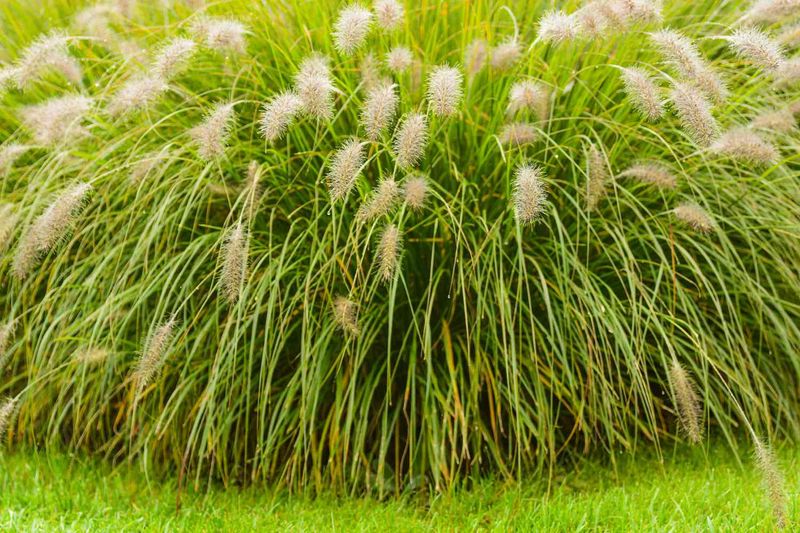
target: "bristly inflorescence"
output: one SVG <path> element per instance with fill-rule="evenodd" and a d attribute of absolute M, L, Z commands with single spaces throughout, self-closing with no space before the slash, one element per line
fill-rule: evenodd
<path fill-rule="evenodd" d="M 547 188 L 543 180 L 543 175 L 542 171 L 539 167 L 529 164 L 525 164 L 518 167 L 515 174 L 514 197 L 514 206 L 516 217 L 521 224 L 529 224 L 538 220 L 544 212 L 547 198 Z"/>
<path fill-rule="evenodd" d="M 17 63 L 14 72 L 16 82 L 19 88 L 26 89 L 35 81 L 50 70 L 54 70 L 60 73 L 72 83 L 77 84 L 81 82 L 82 74 L 80 66 L 75 58 L 69 54 L 69 37 L 59 31 L 42 36 L 35 41 L 26 49 Z"/>
<path fill-rule="evenodd" d="M 8 247 L 16 230 L 20 217 L 18 212 L 15 208 L 14 204 L 8 203 L 0 203 L 0 254 L 4 253 Z"/>
<path fill-rule="evenodd" d="M 399 98 L 397 94 L 397 86 L 393 83 L 380 83 L 369 91 L 361 113 L 361 120 L 368 140 L 373 141 L 378 140 L 381 132 L 387 128 L 395 116 L 399 102 Z"/>
<path fill-rule="evenodd" d="M 235 303 L 239 297 L 247 276 L 248 267 L 249 235 L 242 223 L 238 221 L 227 235 L 221 250 L 222 261 L 221 278 L 221 284 L 224 293 L 229 302 Z"/>
<path fill-rule="evenodd" d="M 463 76 L 456 68 L 445 65 L 435 67 L 429 76 L 428 85 L 428 98 L 431 109 L 434 114 L 439 116 L 446 117 L 454 115 L 457 111 L 462 95 Z"/>
<path fill-rule="evenodd" d="M 0 178 L 8 174 L 13 166 L 22 155 L 31 148 L 29 145 L 11 142 L 13 143 L 8 143 L 0 147 Z"/>
<path fill-rule="evenodd" d="M 673 390 L 673 395 L 676 406 L 676 412 L 684 432 L 692 444 L 698 444 L 702 439 L 703 432 L 702 423 L 702 409 L 695 385 L 688 373 L 677 360 L 673 359 L 669 371 L 670 383 Z"/>
<path fill-rule="evenodd" d="M 174 330 L 177 324 L 177 319 L 173 316 L 165 322 L 157 327 L 144 343 L 144 346 L 138 362 L 132 374 L 132 378 L 135 386 L 136 396 L 138 397 L 144 390 L 159 374 L 163 365 L 174 335 Z"/>
<path fill-rule="evenodd" d="M 544 121 L 549 117 L 550 91 L 546 86 L 539 82 L 531 80 L 523 80 L 513 84 L 509 92 L 509 101 L 506 112 L 510 116 L 516 115 L 523 111 L 529 111 L 540 121 Z"/>
<path fill-rule="evenodd" d="M 746 163 L 767 165 L 775 163 L 779 158 L 779 154 L 776 148 L 755 132 L 746 128 L 735 128 L 723 134 L 710 146 L 710 150 L 715 153 L 739 161 Z"/>
<path fill-rule="evenodd" d="M 377 252 L 377 265 L 378 275 L 381 280 L 385 282 L 391 281 L 395 276 L 399 269 L 402 246 L 402 238 L 399 230 L 396 225 L 390 224 L 384 229 L 379 242 Z"/>
<path fill-rule="evenodd" d="M 190 29 L 193 34 L 199 38 L 204 46 L 220 53 L 226 53 L 243 54 L 246 50 L 246 40 L 247 28 L 240 22 L 236 20 L 223 18 L 200 18 L 194 22 Z"/>
<path fill-rule="evenodd" d="M 260 131 L 268 143 L 272 143 L 281 138 L 291 124 L 295 117 L 303 109 L 303 101 L 295 92 L 286 91 L 275 96 L 268 102 L 264 104 L 260 122 Z"/>
<path fill-rule="evenodd" d="M 401 190 L 393 178 L 386 178 L 380 182 L 378 186 L 372 193 L 368 201 L 361 206 L 356 214 L 356 219 L 361 223 L 370 221 L 390 213 L 399 200 L 401 194 Z"/>
<path fill-rule="evenodd" d="M 569 15 L 562 11 L 553 10 L 543 15 L 539 21 L 537 40 L 547 43 L 558 44 L 564 42 L 573 40 L 578 36 L 579 26 L 575 16 Z"/>
<path fill-rule="evenodd" d="M 29 130 L 37 143 L 50 146 L 65 144 L 75 141 L 85 136 L 88 132 L 83 124 L 86 117 L 95 104 L 92 98 L 76 94 L 53 98 L 42 103 L 22 108 L 22 122 Z"/>
<path fill-rule="evenodd" d="M 677 83 L 671 93 L 671 103 L 682 125 L 686 130 L 689 136 L 700 146 L 709 146 L 718 135 L 718 125 L 711 111 L 711 104 L 696 87 L 686 83 Z"/>
<path fill-rule="evenodd" d="M 372 14 L 369 10 L 358 4 L 352 4 L 343 8 L 340 12 L 334 27 L 334 42 L 339 52 L 346 55 L 351 55 L 359 48 L 363 45 L 370 30 L 372 22 Z"/>
<path fill-rule="evenodd" d="M 635 164 L 619 173 L 617 177 L 629 177 L 660 188 L 673 189 L 677 186 L 677 180 L 670 170 L 660 163 L 648 162 Z"/>
<path fill-rule="evenodd" d="M 755 437 L 754 448 L 754 457 L 756 466 L 761 475 L 763 489 L 772 509 L 775 524 L 778 529 L 784 529 L 788 524 L 788 507 L 785 488 L 785 483 L 773 451 L 761 440 Z"/>
<path fill-rule="evenodd" d="M 345 142 L 333 156 L 330 165 L 328 175 L 328 185 L 331 198 L 334 202 L 345 198 L 353 187 L 361 171 L 364 164 L 364 148 L 362 143 L 354 138 Z"/>
<path fill-rule="evenodd" d="M 315 53 L 303 60 L 294 79 L 296 92 L 302 102 L 302 111 L 313 118 L 322 119 L 330 119 L 333 115 L 333 96 L 334 86 L 332 81 L 327 57 Z"/>
<path fill-rule="evenodd" d="M 522 47 L 518 39 L 512 38 L 499 44 L 492 49 L 491 56 L 491 64 L 492 68 L 502 71 L 511 69 L 514 65 L 518 63 L 522 54 Z"/>
<path fill-rule="evenodd" d="M 410 49 L 404 46 L 395 46 L 386 54 L 386 64 L 389 69 L 396 73 L 403 73 L 411 67 L 413 60 L 413 55 Z"/>
<path fill-rule="evenodd" d="M 404 17 L 404 7 L 396 0 L 376 0 L 373 7 L 377 24 L 380 29 L 384 31 L 392 31 L 397 29 L 402 25 Z"/>
<path fill-rule="evenodd" d="M 714 229 L 715 224 L 708 212 L 695 203 L 690 202 L 686 202 L 679 205 L 673 209 L 673 213 L 677 219 L 699 232 L 704 233 L 709 233 Z"/>
<path fill-rule="evenodd" d="M 4 369 L 10 357 L 11 345 L 16 331 L 17 323 L 16 319 L 11 319 L 0 325 L 0 372 Z"/>
<path fill-rule="evenodd" d="M 501 144 L 510 147 L 517 147 L 528 144 L 534 143 L 538 137 L 538 133 L 536 128 L 533 124 L 525 122 L 511 122 L 503 126 L 498 136 Z"/>
<path fill-rule="evenodd" d="M 125 82 L 119 90 L 113 95 L 106 108 L 108 113 L 113 116 L 123 115 L 145 109 L 152 105 L 165 93 L 169 90 L 169 86 L 165 79 L 159 76 L 149 75 L 136 76 Z"/>
<path fill-rule="evenodd" d="M 36 264 L 42 255 L 54 248 L 63 240 L 75 224 L 85 204 L 92 187 L 88 183 L 80 182 L 69 187 L 55 198 L 48 208 L 28 227 L 19 241 L 12 268 L 14 275 L 18 278 L 25 278 Z"/>
<path fill-rule="evenodd" d="M 403 188 L 406 205 L 413 211 L 419 211 L 424 208 L 428 192 L 428 184 L 426 178 L 420 175 L 411 176 L 406 180 Z"/>
<path fill-rule="evenodd" d="M 587 149 L 586 159 L 587 173 L 586 196 L 586 206 L 588 211 L 596 210 L 601 200 L 606 196 L 609 179 L 609 174 L 604 155 L 598 147 L 594 144 L 590 144 Z"/>
<path fill-rule="evenodd" d="M 646 118 L 650 120 L 660 119 L 664 112 L 664 105 L 659 88 L 656 84 L 653 79 L 644 69 L 636 67 L 622 68 L 622 77 L 626 93 L 633 106 Z"/>
<path fill-rule="evenodd" d="M 343 296 L 337 296 L 333 302 L 333 313 L 334 319 L 338 326 L 350 335 L 356 336 L 359 334 L 358 317 L 358 307 L 356 303 Z"/>
<path fill-rule="evenodd" d="M 423 156 L 427 142 L 427 120 L 425 115 L 417 113 L 410 113 L 403 116 L 394 138 L 394 149 L 398 166 L 405 168 L 415 167 L 419 163 Z"/>
<path fill-rule="evenodd" d="M 188 68 L 191 57 L 195 54 L 197 47 L 196 42 L 190 39 L 178 37 L 165 44 L 159 51 L 153 60 L 152 65 L 152 72 L 156 78 L 167 80 L 174 78 L 183 72 Z"/>
<path fill-rule="evenodd" d="M 235 122 L 234 103 L 230 102 L 224 102 L 216 105 L 201 123 L 197 126 L 190 130 L 189 134 L 197 145 L 199 157 L 204 160 L 209 160 L 223 155 L 227 145 L 231 130 Z"/>
<path fill-rule="evenodd" d="M 740 57 L 767 71 L 777 71 L 785 61 L 785 57 L 780 44 L 774 41 L 764 32 L 756 28 L 743 28 L 737 30 L 731 35 L 726 38 L 734 52 Z"/>
<path fill-rule="evenodd" d="M 7 433 L 15 410 L 17 406 L 17 398 L 5 398 L 0 405 L 0 444 L 5 442 Z"/>

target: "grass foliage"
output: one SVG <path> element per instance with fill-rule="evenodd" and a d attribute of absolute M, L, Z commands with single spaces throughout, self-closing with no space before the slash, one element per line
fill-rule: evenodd
<path fill-rule="evenodd" d="M 117 2 L 134 7 L 84 14 L 74 0 L 4 1 L 0 7 L 2 58 L 14 66 L 39 34 L 63 27 L 81 71 L 76 84 L 69 61 L 20 89 L 8 84 L 0 106 L 0 147 L 30 146 L 0 178 L 8 245 L 0 260 L 0 313 L 16 325 L 5 350 L 0 392 L 18 401 L 4 433 L 18 442 L 85 448 L 111 459 L 138 458 L 196 480 L 208 477 L 385 494 L 426 486 L 439 491 L 474 473 L 510 477 L 549 466 L 562 454 L 636 449 L 644 440 L 660 446 L 679 435 L 670 371 L 677 361 L 694 393 L 695 433 L 713 428 L 733 443 L 747 423 L 763 436 L 799 437 L 800 205 L 794 90 L 785 80 L 793 64 L 762 49 L 732 49 L 729 36 L 744 24 L 745 2 L 669 1 L 662 19 L 606 28 L 594 39 L 572 38 L 552 19 L 536 39 L 548 2 L 408 2 L 398 29 L 373 28 L 350 56 L 359 29 L 336 26 L 340 2 L 221 0 L 199 8 L 188 2 Z M 329 57 L 333 94 L 301 78 L 304 90 L 332 95 L 332 113 L 322 97 L 297 115 L 291 96 L 279 108 L 294 118 L 283 135 L 268 143 L 260 120 L 264 104 L 295 86 L 297 69 L 313 51 Z M 402 114 L 421 113 L 427 122 L 427 147 L 396 164 L 395 138 Z M 704 59 L 669 65 L 650 34 L 669 26 L 695 41 Z M 513 84 L 532 79 L 548 89 L 548 99 L 514 119 L 506 115 Z M 196 51 L 180 73 L 150 59 L 171 38 L 195 38 Z M 397 83 L 398 110 L 380 130 L 382 108 L 365 91 L 377 76 Z M 656 82 L 656 98 L 626 96 L 622 67 L 641 67 Z M 85 98 L 56 106 L 69 128 L 57 131 L 57 116 L 28 113 L 26 107 L 75 92 L 93 99 L 84 120 Z M 472 76 L 464 55 L 479 38 L 495 49 L 490 63 Z M 211 33 L 204 15 L 235 18 L 248 28 L 242 44 L 235 31 Z M 697 96 L 702 74 L 722 77 L 730 93 L 723 98 Z M 398 75 L 381 63 L 398 44 L 411 51 L 411 66 Z M 428 179 L 425 198 L 398 199 L 419 173 Z M 142 93 L 154 95 L 151 105 L 123 114 Z M 364 165 L 355 152 L 335 152 L 358 136 Z M 144 76 L 151 84 L 133 91 L 129 82 Z M 786 26 L 768 21 L 763 27 L 774 36 Z M 166 90 L 150 76 L 167 71 Z M 581 6 L 571 0 L 562 5 L 568 14 Z"/>

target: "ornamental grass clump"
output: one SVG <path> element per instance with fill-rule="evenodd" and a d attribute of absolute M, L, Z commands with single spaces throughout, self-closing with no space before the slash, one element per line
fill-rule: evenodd
<path fill-rule="evenodd" d="M 486 475 L 512 481 L 545 474 L 582 457 L 695 441 L 697 436 L 737 436 L 747 421 L 773 440 L 800 436 L 797 354 L 800 348 L 799 187 L 800 50 L 791 36 L 795 13 L 774 0 L 707 2 L 626 0 L 496 3 L 483 0 L 429 3 L 389 0 L 297 2 L 220 0 L 194 10 L 181 1 L 151 9 L 148 2 L 102 2 L 91 21 L 82 2 L 6 0 L 0 16 L 0 93 L 0 324 L 17 319 L 0 385 L 0 396 L 20 400 L 14 440 L 141 463 L 144 468 L 227 484 L 276 483 L 293 490 L 375 495 L 445 492 Z"/>

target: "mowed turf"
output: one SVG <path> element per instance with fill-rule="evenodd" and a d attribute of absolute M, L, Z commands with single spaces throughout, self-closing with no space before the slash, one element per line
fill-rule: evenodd
<path fill-rule="evenodd" d="M 645 452 L 634 458 L 619 454 L 616 466 L 587 461 L 569 469 L 568 475 L 555 474 L 549 490 L 546 480 L 530 480 L 513 486 L 487 481 L 440 496 L 416 496 L 382 502 L 367 498 L 338 498 L 329 494 L 314 498 L 253 488 L 223 487 L 189 487 L 181 494 L 181 511 L 176 513 L 176 478 L 156 481 L 131 464 L 112 470 L 106 464 L 78 456 L 16 452 L 0 459 L 2 486 L 0 492 L 0 529 L 10 531 L 158 531 L 175 530 L 198 531 L 410 531 L 421 530 L 638 531 L 772 531 L 771 509 L 761 494 L 760 478 L 745 451 L 739 454 L 741 462 L 725 446 L 717 445 L 710 450 L 671 449 L 661 461 Z M 777 456 L 787 475 L 787 491 L 790 497 L 790 530 L 800 517 L 795 498 L 800 480 L 797 474 L 800 457 L 796 448 L 781 449 Z"/>

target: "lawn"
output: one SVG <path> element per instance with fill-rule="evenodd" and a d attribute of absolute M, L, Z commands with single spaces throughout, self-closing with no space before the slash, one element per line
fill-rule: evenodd
<path fill-rule="evenodd" d="M 762 494 L 759 475 L 742 451 L 741 462 L 725 446 L 717 445 L 710 450 L 668 450 L 662 463 L 653 455 L 619 456 L 616 467 L 589 460 L 556 476 L 548 497 L 546 480 L 535 480 L 513 485 L 484 481 L 477 486 L 430 498 L 417 496 L 383 502 L 367 498 L 338 499 L 330 494 L 316 498 L 266 491 L 260 488 L 204 487 L 183 492 L 181 512 L 175 512 L 177 480 L 149 478 L 133 464 L 111 469 L 105 463 L 66 454 L 45 455 L 38 452 L 15 452 L 1 458 L 0 530 L 29 531 L 77 530 L 140 531 L 184 530 L 189 531 L 266 531 L 471 530 L 475 529 L 557 531 L 769 531 L 773 524 L 769 507 Z M 798 489 L 800 457 L 796 449 L 786 448 L 778 453 L 786 478 L 791 523 L 797 523 L 800 512 L 794 498 Z"/>

